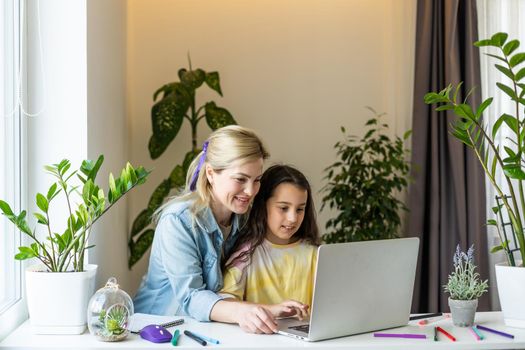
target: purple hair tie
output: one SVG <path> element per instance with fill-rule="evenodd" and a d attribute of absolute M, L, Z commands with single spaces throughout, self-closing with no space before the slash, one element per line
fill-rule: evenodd
<path fill-rule="evenodd" d="M 199 173 L 205 160 L 209 141 L 205 141 L 203 144 L 202 153 L 201 158 L 200 156 L 199 162 L 192 176 L 191 182 L 190 185 L 190 191 L 195 191 L 196 187 L 196 185 Z"/>

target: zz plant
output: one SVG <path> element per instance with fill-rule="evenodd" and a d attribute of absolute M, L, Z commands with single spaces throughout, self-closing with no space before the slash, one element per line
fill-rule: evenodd
<path fill-rule="evenodd" d="M 89 237 L 92 231 L 93 224 L 101 217 L 120 199 L 133 188 L 144 183 L 149 173 L 143 167 L 135 168 L 128 163 L 116 180 L 110 172 L 109 179 L 109 187 L 106 198 L 105 191 L 95 183 L 96 176 L 103 162 L 104 158 L 101 154 L 96 162 L 86 160 L 82 162 L 80 169 L 71 171 L 71 162 L 65 158 L 60 163 L 45 166 L 45 170 L 56 179 L 45 194 L 41 193 L 36 193 L 36 204 L 41 211 L 33 213 L 38 225 L 44 228 L 45 234 L 43 238 L 38 235 L 37 228 L 31 229 L 26 218 L 27 210 L 22 210 L 19 214 L 15 214 L 7 202 L 0 200 L 0 210 L 18 229 L 33 241 L 29 246 L 21 246 L 14 259 L 21 260 L 37 258 L 50 272 L 83 271 L 85 254 L 86 250 L 94 246 L 88 246 Z M 53 221 L 50 217 L 50 208 L 60 193 L 67 203 L 69 213 L 65 230 L 61 233 L 56 233 Z M 81 201 L 75 208 L 73 201 L 79 197 Z M 80 180 L 80 185 L 71 183 L 75 178 Z"/>
<path fill-rule="evenodd" d="M 340 127 L 346 139 L 335 143 L 335 148 L 340 159 L 325 169 L 325 178 L 328 182 L 322 190 L 324 194 L 321 211 L 327 206 L 338 211 L 337 216 L 328 220 L 325 227 L 329 232 L 323 236 L 323 240 L 328 243 L 333 243 L 392 238 L 397 237 L 397 231 L 400 225 L 400 210 L 407 210 L 405 204 L 396 197 L 396 193 L 407 187 L 409 169 L 408 150 L 404 148 L 404 141 L 410 136 L 410 131 L 406 132 L 403 138 L 397 137 L 392 139 L 384 133 L 389 126 L 381 120 L 383 114 L 377 114 L 373 109 L 369 108 L 375 116 L 366 123 L 368 129 L 364 137 L 358 140 L 356 136 L 346 134 L 345 127 Z"/>
<path fill-rule="evenodd" d="M 477 107 L 469 105 L 466 101 L 469 94 L 460 102 L 461 83 L 454 87 L 450 85 L 439 92 L 430 92 L 425 95 L 426 104 L 439 105 L 437 111 L 453 111 L 456 118 L 450 125 L 450 133 L 473 150 L 502 203 L 492 209 L 496 215 L 504 208 L 508 214 L 517 242 L 522 261 L 525 261 L 525 237 L 524 233 L 525 197 L 524 185 L 525 173 L 523 168 L 525 160 L 525 122 L 523 118 L 523 112 L 525 105 L 525 68 L 523 64 L 525 60 L 525 53 L 516 51 L 521 43 L 517 40 L 507 40 L 509 36 L 505 33 L 496 33 L 489 39 L 481 40 L 473 44 L 478 47 L 492 47 L 497 53 L 487 55 L 497 60 L 495 67 L 507 78 L 505 83 L 499 82 L 495 84 L 514 104 L 514 114 L 503 113 L 492 125 L 483 119 L 483 114 L 493 101 L 492 97 L 486 99 Z M 508 265 L 516 266 L 514 251 L 509 242 L 501 233 L 502 224 L 493 219 L 489 219 L 488 224 L 496 227 L 500 236 L 500 243 L 492 248 L 492 252 L 503 250 L 506 254 Z M 498 136 L 504 127 L 509 131 L 511 136 L 505 138 L 505 143 L 498 143 Z M 496 174 L 501 171 L 503 175 L 503 184 L 498 183 Z"/>
<path fill-rule="evenodd" d="M 178 74 L 180 81 L 169 83 L 159 88 L 153 95 L 153 100 L 157 102 L 152 106 L 151 115 L 153 133 L 150 139 L 148 148 L 152 159 L 158 159 L 177 135 L 185 119 L 190 123 L 192 139 L 191 151 L 187 152 L 182 163 L 175 165 L 168 177 L 159 184 L 150 197 L 147 207 L 140 212 L 133 222 L 128 243 L 130 253 L 128 264 L 130 269 L 142 257 L 152 244 L 154 234 L 154 230 L 151 224 L 153 214 L 161 205 L 165 199 L 173 189 L 181 189 L 185 183 L 185 176 L 190 163 L 201 150 L 197 145 L 197 128 L 200 121 L 205 120 L 208 126 L 213 130 L 236 123 L 232 115 L 227 109 L 217 106 L 215 102 L 210 101 L 198 106 L 196 102 L 196 93 L 204 84 L 222 96 L 219 74 L 218 72 L 207 72 L 200 68 L 193 70 L 189 61 L 189 69 L 179 69 Z"/>

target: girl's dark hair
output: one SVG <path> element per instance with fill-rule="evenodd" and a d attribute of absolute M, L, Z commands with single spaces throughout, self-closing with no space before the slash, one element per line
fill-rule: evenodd
<path fill-rule="evenodd" d="M 223 268 L 228 268 L 239 262 L 247 262 L 251 257 L 256 247 L 260 245 L 265 239 L 267 230 L 267 214 L 266 203 L 273 195 L 276 188 L 282 183 L 291 184 L 307 191 L 307 199 L 304 218 L 298 230 L 293 237 L 313 245 L 320 245 L 319 232 L 316 220 L 316 215 L 310 186 L 306 178 L 299 170 L 287 165 L 273 165 L 264 172 L 261 178 L 261 184 L 260 189 L 254 200 L 247 222 L 242 229 L 236 242 L 230 251 L 230 255 L 245 246 L 250 247 L 240 254 Z M 228 261 L 229 257 L 225 257 L 223 261 L 223 265 Z"/>

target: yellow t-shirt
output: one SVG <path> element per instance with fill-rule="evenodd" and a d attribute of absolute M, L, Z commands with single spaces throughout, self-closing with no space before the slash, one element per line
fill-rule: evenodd
<path fill-rule="evenodd" d="M 276 304 L 288 299 L 293 299 L 311 306 L 317 251 L 317 247 L 300 241 L 286 245 L 276 245 L 265 239 L 255 250 L 249 262 L 238 262 L 224 273 L 224 286 L 220 294 L 227 297 L 234 297 L 239 300 L 265 304 Z M 247 248 L 234 253 L 230 260 L 234 258 Z"/>

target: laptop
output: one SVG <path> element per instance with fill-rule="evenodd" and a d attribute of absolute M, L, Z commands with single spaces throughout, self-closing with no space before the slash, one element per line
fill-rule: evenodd
<path fill-rule="evenodd" d="M 406 325 L 409 321 L 419 244 L 419 238 L 402 238 L 396 239 L 321 245 L 318 250 L 313 297 L 309 320 L 300 320 L 289 318 L 278 320 L 278 333 L 307 341 L 315 341 L 357 334 Z"/>

